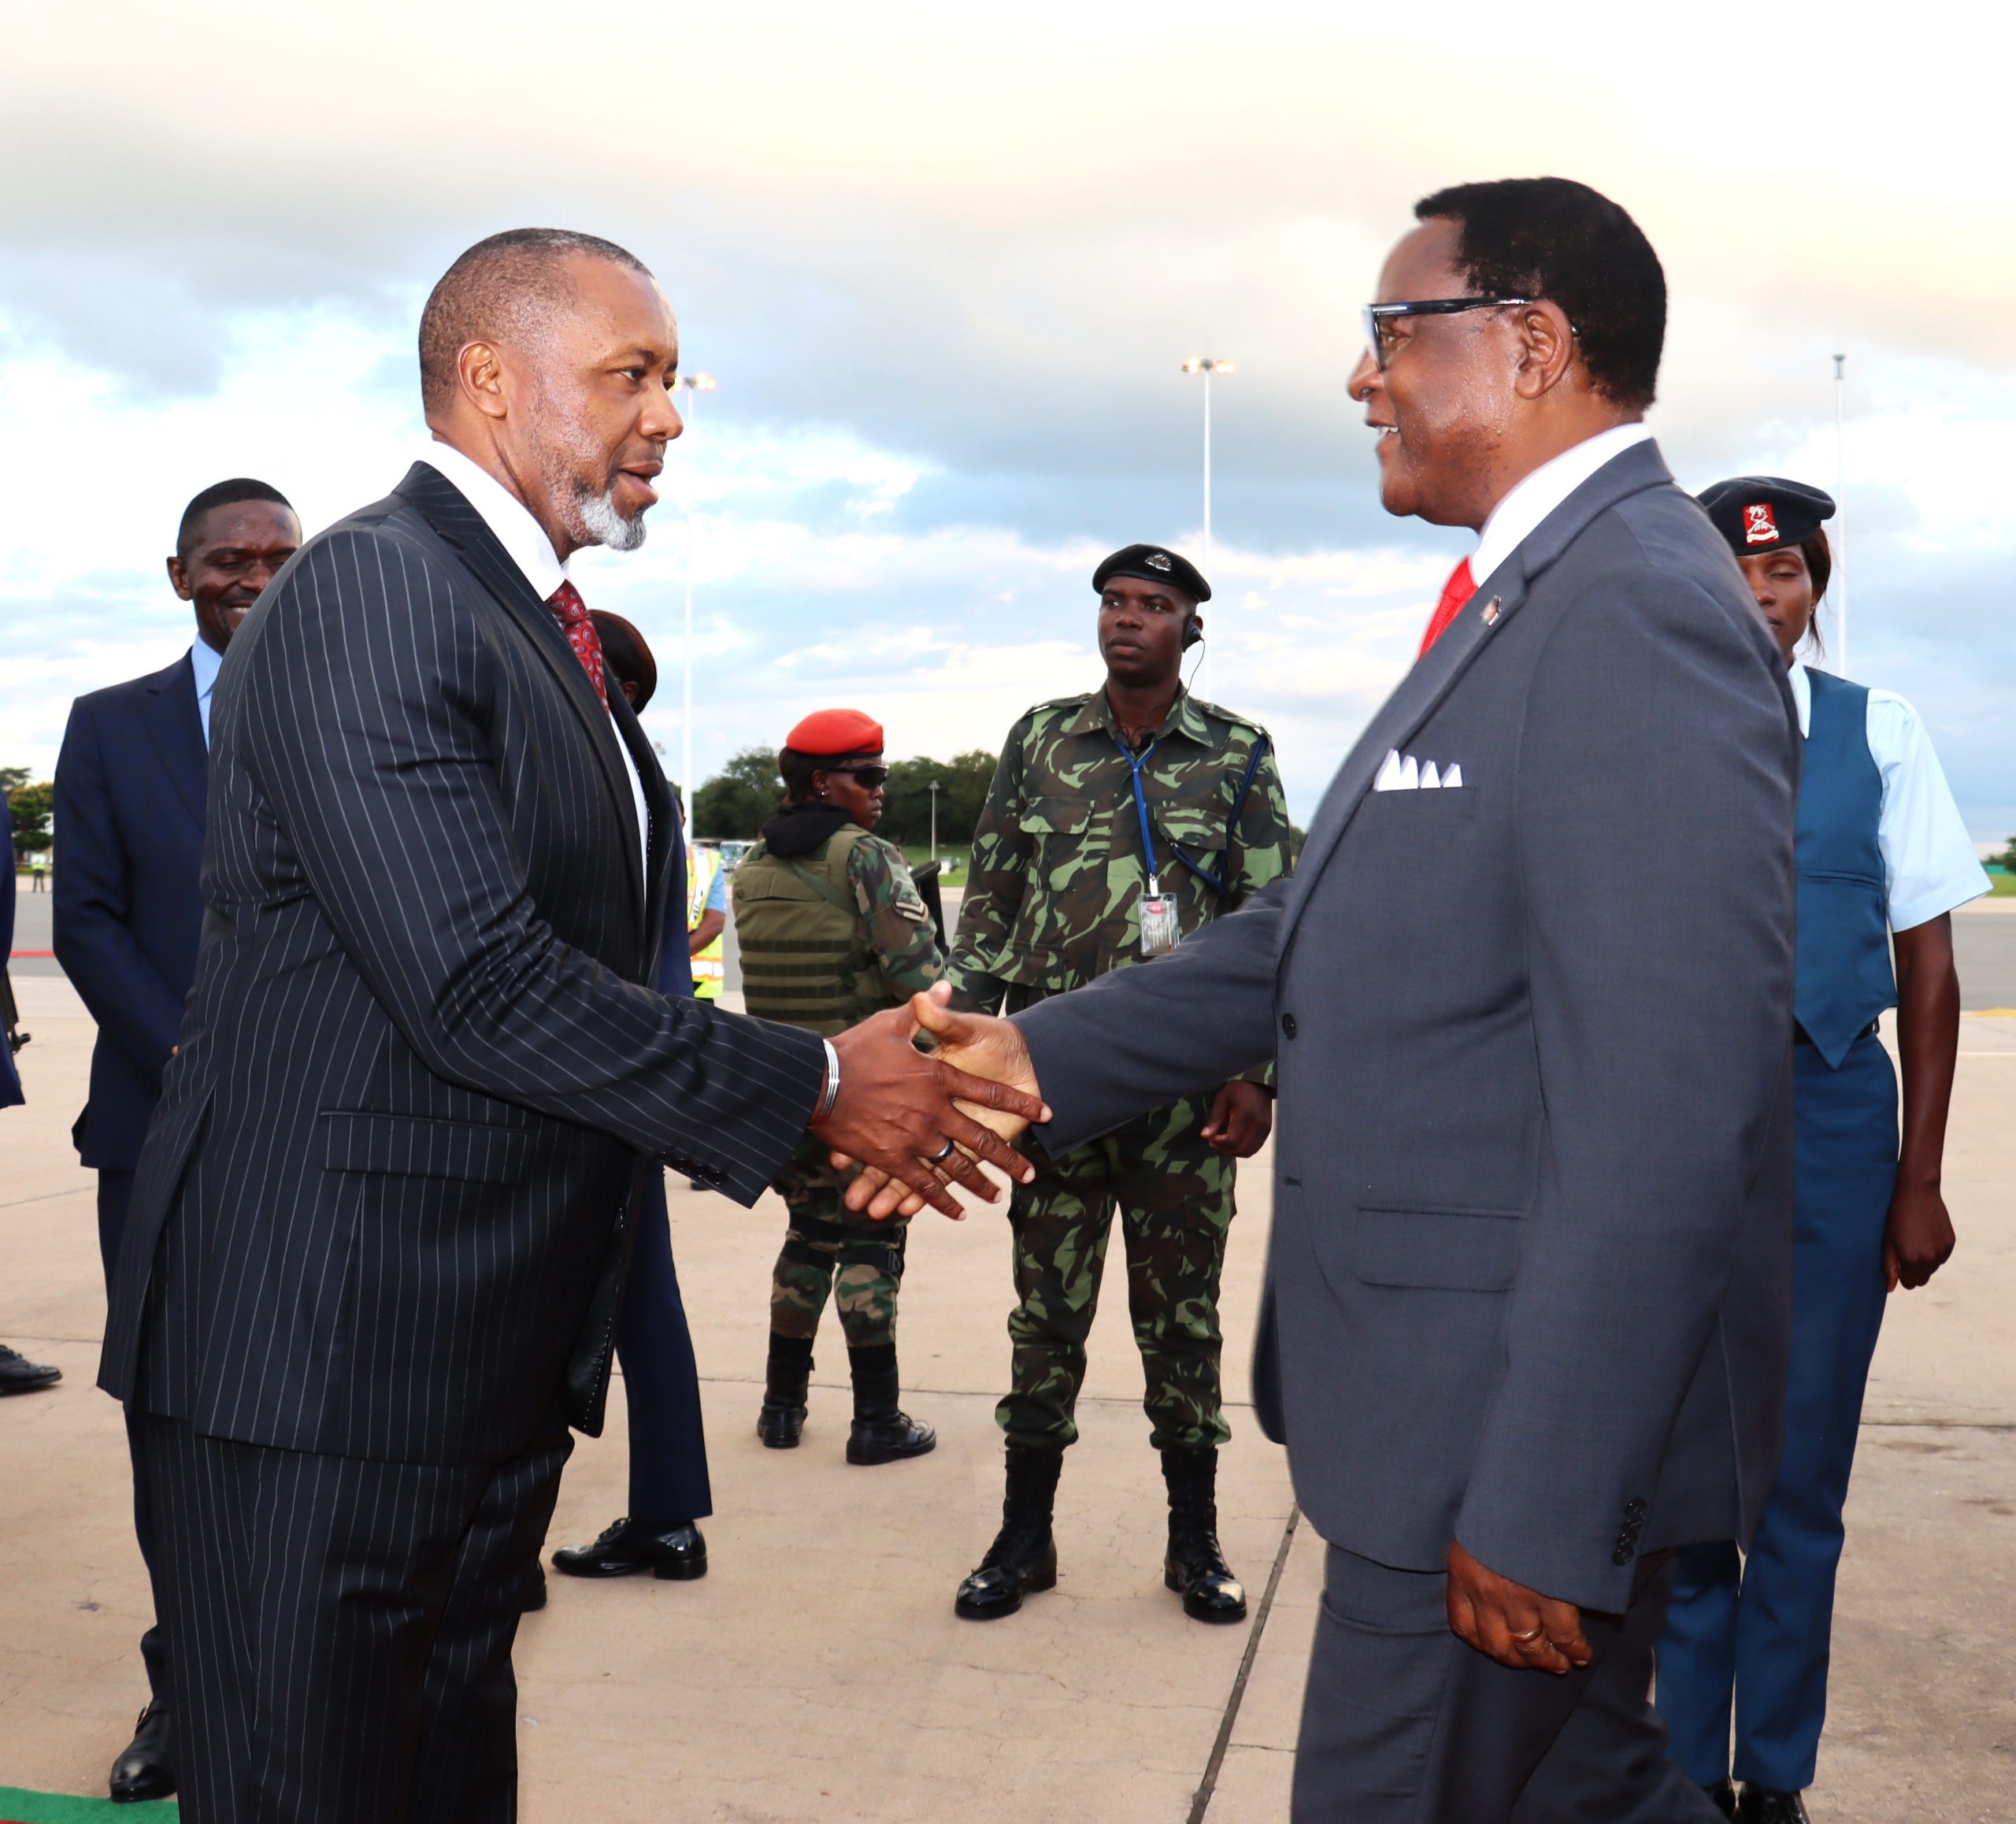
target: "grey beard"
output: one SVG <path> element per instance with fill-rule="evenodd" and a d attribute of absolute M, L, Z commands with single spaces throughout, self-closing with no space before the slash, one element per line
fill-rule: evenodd
<path fill-rule="evenodd" d="M 577 513 L 588 541 L 619 552 L 634 551 L 644 543 L 647 530 L 643 512 L 626 518 L 613 506 L 613 490 L 598 494 L 583 487 L 577 488 L 576 502 Z"/>

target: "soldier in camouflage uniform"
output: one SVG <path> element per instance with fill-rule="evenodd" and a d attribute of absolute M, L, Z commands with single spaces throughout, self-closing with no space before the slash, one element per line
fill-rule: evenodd
<path fill-rule="evenodd" d="M 778 762 L 789 799 L 736 870 L 731 888 L 747 1012 L 830 1036 L 937 982 L 944 972 L 929 914 L 898 848 L 869 833 L 882 813 L 884 730 L 858 710 L 825 710 L 793 728 Z M 847 1344 L 855 1407 L 846 1455 L 852 1464 L 880 1463 L 923 1454 L 935 1447 L 935 1433 L 900 1411 L 895 1323 L 907 1231 L 901 1221 L 877 1222 L 847 1212 L 826 1148 L 808 1136 L 773 1183 L 788 1211 L 788 1235 L 773 1271 L 766 1391 L 757 1428 L 766 1446 L 795 1448 L 805 1420 L 813 1340 L 830 1291 Z"/>
<path fill-rule="evenodd" d="M 1010 1012 L 1162 951 L 1286 872 L 1291 865 L 1289 820 L 1268 736 L 1256 724 L 1187 695 L 1180 680 L 1182 654 L 1202 636 L 1197 609 L 1210 591 L 1193 565 L 1159 547 L 1134 546 L 1107 559 L 1094 575 L 1107 680 L 1102 691 L 1037 706 L 1010 731 L 980 823 L 950 973 L 956 1003 L 975 1010 Z M 1026 1592 L 1054 1584 L 1051 1511 L 1063 1451 L 1077 1436 L 1073 1417 L 1114 1214 L 1121 1217 L 1131 1318 L 1147 1380 L 1144 1403 L 1171 1501 L 1166 1581 L 1196 1618 L 1234 1622 L 1246 1615 L 1244 1593 L 1224 1562 L 1214 1534 L 1216 1449 L 1229 1436 L 1221 1407 L 1218 1284 L 1233 1203 L 1234 1160 L 1258 1150 L 1271 1126 L 1271 1071 L 1166 1107 L 1053 1161 L 1032 1136 L 1021 1144 L 1041 1170 L 1034 1183 L 1014 1188 L 1011 1210 L 1017 1305 L 1010 1317 L 1011 1389 L 997 1408 L 1008 1448 L 1004 1526 L 981 1566 L 959 1589 L 957 1611 L 974 1619 L 1013 1612 Z"/>

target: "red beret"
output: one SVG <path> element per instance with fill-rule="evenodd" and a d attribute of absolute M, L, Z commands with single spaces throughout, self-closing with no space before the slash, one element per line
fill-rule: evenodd
<path fill-rule="evenodd" d="M 802 719 L 791 731 L 784 744 L 791 750 L 811 757 L 831 758 L 880 754 L 885 747 L 883 726 L 863 713 L 852 709 L 829 709 L 815 712 Z"/>

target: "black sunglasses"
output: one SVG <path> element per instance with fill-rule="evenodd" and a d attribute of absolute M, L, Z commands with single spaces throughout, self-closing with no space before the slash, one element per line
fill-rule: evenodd
<path fill-rule="evenodd" d="M 821 769 L 830 773 L 843 773 L 850 776 L 865 789 L 872 791 L 881 788 L 890 777 L 888 767 L 878 764 L 865 764 L 858 766 L 839 766 Z"/>
<path fill-rule="evenodd" d="M 1476 310 L 1526 306 L 1534 301 L 1523 297 L 1472 297 L 1369 304 L 1363 307 L 1363 320 L 1367 346 L 1373 353 L 1377 366 L 1384 372 L 1392 352 L 1383 327 L 1388 321 L 1411 317 L 1458 314 Z"/>

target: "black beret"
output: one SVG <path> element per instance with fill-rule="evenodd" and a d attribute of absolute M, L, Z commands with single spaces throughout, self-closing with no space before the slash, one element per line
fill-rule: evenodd
<path fill-rule="evenodd" d="M 1739 558 L 1802 543 L 1836 512 L 1833 498 L 1818 488 L 1788 479 L 1765 476 L 1741 476 L 1716 483 L 1697 496 L 1714 525 Z"/>
<path fill-rule="evenodd" d="M 1095 591 L 1102 592 L 1108 580 L 1117 575 L 1168 584 L 1198 604 L 1210 600 L 1210 587 L 1196 568 L 1180 555 L 1155 545 L 1136 543 L 1112 554 L 1097 567 L 1091 581 Z"/>

